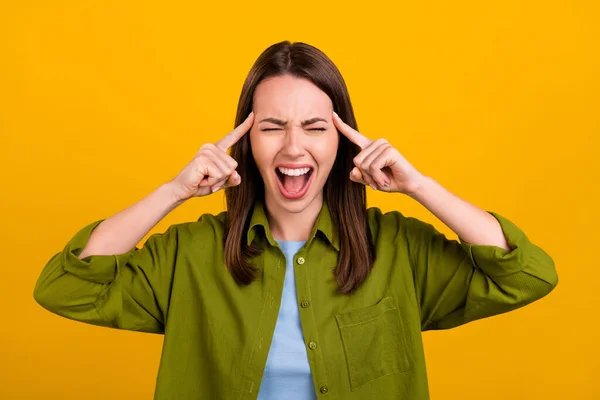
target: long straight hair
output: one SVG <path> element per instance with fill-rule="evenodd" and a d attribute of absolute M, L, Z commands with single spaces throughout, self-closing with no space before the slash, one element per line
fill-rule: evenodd
<path fill-rule="evenodd" d="M 349 141 L 345 136 L 338 133 L 340 139 L 335 162 L 323 189 L 330 212 L 334 228 L 337 232 L 340 241 L 338 262 L 334 273 L 338 286 L 338 292 L 346 294 L 355 291 L 367 277 L 375 259 L 375 252 L 367 219 L 365 186 L 349 179 L 350 171 L 354 168 L 353 159 L 360 151 L 360 147 Z M 252 67 L 244 83 L 239 100 L 234 126 L 239 126 L 252 110 L 254 93 L 259 83 L 269 77 L 288 75 L 309 80 L 327 94 L 332 101 L 334 110 L 349 126 L 358 129 L 347 87 L 341 74 L 333 62 L 322 52 L 313 46 L 300 42 L 283 41 L 267 48 L 258 58 Z M 227 221 L 224 239 L 225 261 L 230 272 L 237 283 L 248 285 L 255 279 L 256 270 L 249 261 L 263 250 L 254 244 L 248 246 L 245 239 L 256 199 L 264 200 L 264 183 L 252 155 L 250 137 L 247 133 L 232 147 L 230 154 L 237 162 L 241 181 L 239 185 L 225 189 L 227 212 Z"/>

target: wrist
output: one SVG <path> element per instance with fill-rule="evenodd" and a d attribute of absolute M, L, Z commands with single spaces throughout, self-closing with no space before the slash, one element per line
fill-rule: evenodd
<path fill-rule="evenodd" d="M 157 188 L 157 190 L 165 200 L 171 210 L 184 203 L 187 199 L 182 196 L 180 192 L 174 184 L 173 182 L 169 182 L 161 185 Z"/>
<path fill-rule="evenodd" d="M 418 180 L 414 186 L 414 188 L 408 195 L 415 200 L 421 203 L 429 189 L 435 183 L 432 177 L 422 175 Z"/>

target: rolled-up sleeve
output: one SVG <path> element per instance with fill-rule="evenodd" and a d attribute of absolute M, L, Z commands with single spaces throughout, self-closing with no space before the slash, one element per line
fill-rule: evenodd
<path fill-rule="evenodd" d="M 103 220 L 98 220 L 84 227 L 71 238 L 62 251 L 52 256 L 41 272 L 34 289 L 34 298 L 44 308 L 58 315 L 75 320 L 101 326 L 154 333 L 164 333 L 164 326 L 167 313 L 177 250 L 177 226 L 173 225 L 165 232 L 151 235 L 141 248 L 136 247 L 124 254 L 112 255 L 91 255 L 82 259 L 78 257 L 88 241 L 93 231 Z"/>
<path fill-rule="evenodd" d="M 452 328 L 475 320 L 511 311 L 546 296 L 559 283 L 553 259 L 542 249 L 530 241 L 523 231 L 508 219 L 492 211 L 487 211 L 498 220 L 511 250 L 507 250 L 496 246 L 478 245 L 467 242 L 459 237 L 457 241 L 449 239 L 429 224 L 412 217 L 406 219 L 406 235 L 417 298 L 421 312 L 421 326 L 423 330 Z"/>

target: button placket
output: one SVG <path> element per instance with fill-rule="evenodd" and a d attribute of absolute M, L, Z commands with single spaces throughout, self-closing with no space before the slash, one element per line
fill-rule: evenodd
<path fill-rule="evenodd" d="M 327 394 L 330 398 L 334 394 L 328 394 L 329 388 L 324 383 L 328 382 L 328 375 L 324 364 L 323 355 L 318 343 L 319 338 L 317 334 L 313 312 L 312 304 L 311 292 L 307 267 L 307 257 L 310 253 L 310 249 L 306 252 L 301 252 L 296 255 L 295 263 L 298 268 L 295 268 L 297 291 L 297 300 L 301 310 L 300 315 L 303 332 L 305 333 L 305 338 L 312 338 L 313 340 L 304 343 L 307 350 L 312 373 L 318 383 L 316 387 L 317 392 L 323 395 Z M 314 257 L 314 255 L 309 256 Z"/>

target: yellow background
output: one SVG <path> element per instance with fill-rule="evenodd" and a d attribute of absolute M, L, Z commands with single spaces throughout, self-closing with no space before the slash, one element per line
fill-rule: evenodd
<path fill-rule="evenodd" d="M 37 306 L 31 292 L 44 264 L 83 226 L 125 208 L 177 174 L 203 143 L 217 140 L 231 129 L 242 83 L 256 57 L 270 44 L 286 39 L 311 43 L 333 58 L 347 81 L 362 134 L 387 138 L 419 169 L 458 195 L 483 208 L 499 212 L 515 222 L 555 259 L 561 283 L 549 296 L 523 309 L 451 330 L 424 334 L 432 399 L 599 399 L 600 391 L 598 230 L 600 125 L 600 14 L 596 1 L 449 1 L 358 3 L 317 1 L 241 2 L 55 1 L 3 2 L 0 8 L 0 116 L 1 248 L 0 399 L 152 399 L 163 337 L 91 326 L 58 317 Z M 452 237 L 451 231 L 418 203 L 401 195 L 369 192 L 369 205 L 398 210 L 432 223 Z M 151 233 L 162 231 L 170 224 L 197 219 L 202 212 L 218 212 L 225 207 L 221 193 L 190 201 L 171 213 Z"/>

